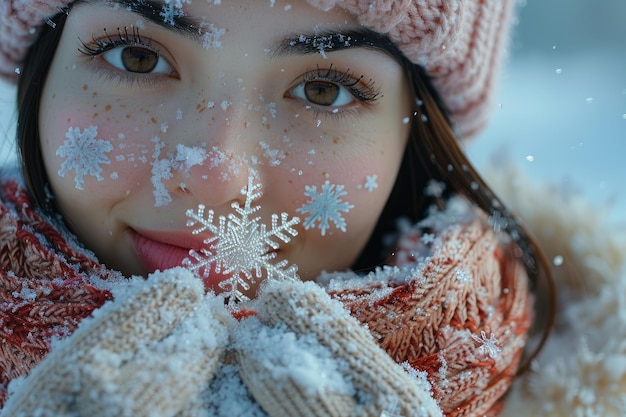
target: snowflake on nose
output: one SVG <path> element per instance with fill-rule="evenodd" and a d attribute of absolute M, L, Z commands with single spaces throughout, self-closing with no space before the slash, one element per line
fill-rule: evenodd
<path fill-rule="evenodd" d="M 347 194 L 343 185 L 334 185 L 327 180 L 321 187 L 321 192 L 318 194 L 316 186 L 305 186 L 305 195 L 311 199 L 296 211 L 304 214 L 311 213 L 305 220 L 303 225 L 307 230 L 315 226 L 315 222 L 318 221 L 322 236 L 326 235 L 326 231 L 330 226 L 329 222 L 333 222 L 337 228 L 344 232 L 346 231 L 346 223 L 340 212 L 348 212 L 355 207 L 347 202 L 342 201 L 340 197 Z"/>
<path fill-rule="evenodd" d="M 190 251 L 191 259 L 185 260 L 185 266 L 207 278 L 213 268 L 215 273 L 231 276 L 218 285 L 229 294 L 229 304 L 249 299 L 244 293 L 262 277 L 264 269 L 267 273 L 267 279 L 282 280 L 298 280 L 297 265 L 288 265 L 288 260 L 274 261 L 280 241 L 287 244 L 298 232 L 292 227 L 301 221 L 298 217 L 289 218 L 288 213 L 272 214 L 270 227 L 260 222 L 261 217 L 253 216 L 261 207 L 251 203 L 261 197 L 262 184 L 255 184 L 252 174 L 248 179 L 248 186 L 241 189 L 241 194 L 245 196 L 245 202 L 242 208 L 237 201 L 231 205 L 235 212 L 218 218 L 218 225 L 214 224 L 214 211 L 210 210 L 205 214 L 206 206 L 199 204 L 197 211 L 187 210 L 187 226 L 195 228 L 192 233 L 197 234 L 207 231 L 213 235 L 203 241 L 205 247 L 197 251 Z"/>
<path fill-rule="evenodd" d="M 91 125 L 81 133 L 79 128 L 69 128 L 66 134 L 66 141 L 56 150 L 56 155 L 66 158 L 58 171 L 58 175 L 62 177 L 71 170 L 75 170 L 76 174 L 75 181 L 75 187 L 80 190 L 83 190 L 84 180 L 84 175 L 90 175 L 95 176 L 98 181 L 103 181 L 101 164 L 111 164 L 110 160 L 105 154 L 113 150 L 112 144 L 108 141 L 100 139 L 96 139 L 97 133 L 97 126 Z"/>

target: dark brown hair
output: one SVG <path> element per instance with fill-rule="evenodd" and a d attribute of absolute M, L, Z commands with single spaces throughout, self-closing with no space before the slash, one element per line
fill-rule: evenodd
<path fill-rule="evenodd" d="M 428 75 L 421 67 L 410 62 L 386 36 L 365 30 L 363 34 L 371 46 L 385 51 L 401 65 L 413 90 L 413 117 L 408 143 L 394 188 L 367 245 L 353 266 L 356 271 L 366 271 L 384 262 L 383 236 L 396 228 L 396 220 L 403 216 L 415 221 L 422 219 L 431 204 L 442 206 L 446 198 L 454 194 L 461 194 L 498 222 L 497 227 L 508 233 L 513 243 L 513 255 L 523 262 L 534 287 L 544 278 L 543 283 L 547 286 L 550 297 L 547 316 L 543 324 L 543 335 L 532 357 L 543 345 L 552 326 L 555 314 L 555 290 L 551 279 L 550 266 L 537 243 L 488 186 L 469 162 L 460 145 L 444 106 Z M 38 124 L 40 99 L 46 78 L 67 17 L 67 12 L 61 12 L 51 20 L 52 24 L 45 25 L 30 49 L 23 63 L 23 71 L 18 84 L 18 113 L 17 136 L 23 174 L 27 189 L 34 204 L 50 214 L 56 214 L 53 198 L 49 197 L 48 182 L 40 149 Z M 425 195 L 424 190 L 430 180 L 440 181 L 447 186 L 441 198 Z"/>

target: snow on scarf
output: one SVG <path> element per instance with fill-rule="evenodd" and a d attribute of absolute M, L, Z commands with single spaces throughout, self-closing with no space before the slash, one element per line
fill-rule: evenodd
<path fill-rule="evenodd" d="M 511 385 L 521 357 L 531 314 L 525 273 L 520 263 L 508 259 L 492 228 L 462 200 L 456 198 L 446 211 L 434 214 L 414 228 L 407 225 L 402 229 L 393 266 L 386 266 L 364 277 L 351 273 L 330 274 L 320 277 L 319 281 L 333 298 L 340 300 L 351 314 L 364 324 L 394 360 L 425 373 L 434 396 L 446 416 L 497 415 L 501 408 L 501 398 Z M 26 374 L 42 360 L 51 348 L 51 343 L 72 333 L 80 321 L 113 297 L 102 283 L 124 279 L 120 274 L 99 264 L 93 255 L 82 249 L 71 234 L 62 231 L 32 209 L 25 191 L 12 181 L 1 183 L 2 202 L 0 208 L 0 405 L 6 401 L 8 384 L 11 380 Z"/>

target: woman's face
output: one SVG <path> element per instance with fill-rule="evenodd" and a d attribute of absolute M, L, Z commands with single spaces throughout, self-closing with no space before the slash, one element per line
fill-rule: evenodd
<path fill-rule="evenodd" d="M 45 166 L 58 207 L 75 234 L 107 265 L 128 274 L 141 275 L 179 265 L 188 257 L 192 267 L 211 274 L 204 282 L 213 289 L 231 272 L 264 276 L 288 269 L 278 261 L 297 266 L 301 279 L 311 279 L 321 272 L 348 269 L 367 242 L 394 184 L 408 135 L 410 111 L 409 87 L 398 63 L 379 49 L 360 45 L 355 33 L 360 28 L 353 17 L 338 10 L 323 12 L 302 1 L 162 1 L 88 0 L 76 5 L 69 14 L 43 92 L 39 121 Z M 241 192 L 251 184 L 261 194 Z M 280 217 L 272 224 L 273 213 Z"/>

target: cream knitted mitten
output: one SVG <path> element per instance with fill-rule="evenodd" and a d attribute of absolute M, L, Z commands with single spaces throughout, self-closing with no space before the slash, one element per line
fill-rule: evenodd
<path fill-rule="evenodd" d="M 263 332 L 282 332 L 281 342 L 263 344 L 256 341 L 248 344 L 242 340 L 251 337 L 248 329 L 234 335 L 234 345 L 242 379 L 255 399 L 270 416 L 279 417 L 366 416 L 377 417 L 401 415 L 405 417 L 431 417 L 443 415 L 430 393 L 427 382 L 408 373 L 382 350 L 367 330 L 345 310 L 339 301 L 332 300 L 326 292 L 314 283 L 288 282 L 273 283 L 268 281 L 259 295 L 259 317 L 246 320 L 259 320 L 267 326 Z M 312 349 L 287 349 L 283 354 L 279 345 L 289 338 L 290 331 L 293 343 L 318 344 L 317 354 L 311 357 Z M 315 371 L 304 376 L 298 369 L 307 366 Z M 249 327 L 259 329 L 258 322 Z M 295 358 L 288 357 L 290 352 L 294 352 Z"/>
<path fill-rule="evenodd" d="M 95 312 L 93 317 L 85 320 L 71 336 L 59 342 L 47 357 L 24 379 L 10 386 L 10 397 L 0 415 L 15 417 L 63 417 L 78 416 L 101 417 L 174 416 L 211 380 L 228 339 L 227 321 L 232 320 L 223 306 L 223 300 L 205 295 L 202 283 L 188 271 L 179 268 L 155 274 Z"/>

